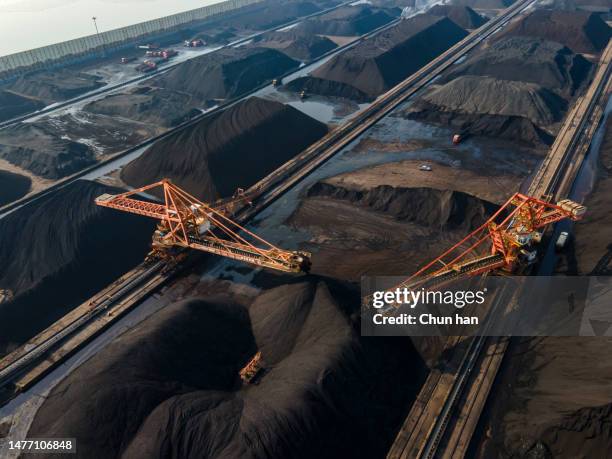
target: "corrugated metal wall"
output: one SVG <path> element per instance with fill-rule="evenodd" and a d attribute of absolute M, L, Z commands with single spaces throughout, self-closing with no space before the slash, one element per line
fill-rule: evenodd
<path fill-rule="evenodd" d="M 0 57 L 0 78 L 6 78 L 21 72 L 26 69 L 40 68 L 71 60 L 83 55 L 102 50 L 111 51 L 119 48 L 127 42 L 131 42 L 157 34 L 172 30 L 189 23 L 203 20 L 209 17 L 263 1 L 264 0 L 227 0 L 220 3 L 125 27 L 56 44 L 17 53 Z"/>

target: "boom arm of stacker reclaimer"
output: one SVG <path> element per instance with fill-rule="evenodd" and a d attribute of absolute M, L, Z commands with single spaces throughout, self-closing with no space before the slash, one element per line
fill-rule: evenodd
<path fill-rule="evenodd" d="M 214 205 L 210 205 L 199 200 L 170 182 L 166 179 L 156 183 L 116 195 L 104 194 L 94 200 L 97 205 L 145 216 L 161 220 L 153 236 L 153 254 L 163 257 L 172 247 L 185 247 L 215 254 L 263 267 L 288 272 L 308 272 L 310 265 L 310 253 L 301 251 L 289 251 L 278 248 L 232 220 L 229 216 L 235 203 L 248 200 L 243 191 L 239 190 L 233 199 L 222 201 Z M 155 189 L 163 190 L 164 203 L 134 199 L 135 195 L 149 192 Z"/>
<path fill-rule="evenodd" d="M 506 273 L 515 273 L 521 267 L 532 263 L 536 258 L 535 245 L 540 242 L 543 229 L 548 225 L 564 219 L 580 220 L 586 212 L 586 207 L 570 200 L 565 199 L 554 204 L 532 197 L 516 193 L 483 224 L 441 255 L 428 263 L 407 279 L 392 289 L 401 288 L 414 289 L 418 288 L 433 289 L 465 277 L 488 273 L 494 271 L 502 271 Z M 364 298 L 365 304 L 370 304 L 371 298 Z"/>

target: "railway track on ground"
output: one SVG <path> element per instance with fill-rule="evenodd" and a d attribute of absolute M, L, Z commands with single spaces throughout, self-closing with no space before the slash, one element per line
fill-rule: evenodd
<path fill-rule="evenodd" d="M 457 459 L 465 457 L 481 413 L 508 346 L 509 337 L 487 337 L 479 336 L 471 339 L 451 377 L 433 372 L 425 383 L 425 390 L 428 398 L 423 397 L 423 402 L 413 407 L 388 455 L 391 459 L 408 458 L 448 458 Z M 579 169 L 601 117 L 602 98 L 606 101 L 612 91 L 612 40 L 603 53 L 594 79 L 584 95 L 577 100 L 567 117 L 549 152 L 532 181 L 528 193 L 533 196 L 549 196 L 553 202 L 565 196 Z M 495 299 L 491 311 L 492 315 L 509 313 L 515 308 L 517 292 L 502 291 Z M 450 342 L 450 347 L 456 346 L 464 337 Z M 416 425 L 421 435 L 414 435 Z"/>
<path fill-rule="evenodd" d="M 536 2 L 536 0 L 518 0 L 513 5 L 453 46 L 409 77 L 381 96 L 367 108 L 343 125 L 338 127 L 294 158 L 251 187 L 247 192 L 252 198 L 253 205 L 239 210 L 234 214 L 234 220 L 243 225 L 319 167 L 394 110 L 424 88 L 439 75 L 494 33 Z M 54 333 L 45 331 L 0 361 L 0 385 L 14 384 L 21 391 L 25 390 L 79 348 L 73 348 L 70 353 L 53 351 L 55 345 L 81 332 L 94 317 L 84 318 L 80 327 L 65 334 L 59 340 L 55 337 L 64 327 Z M 162 267 L 138 272 L 146 267 L 140 266 L 129 272 L 133 288 L 124 289 L 118 287 L 122 293 L 109 293 L 105 311 L 112 313 L 115 304 L 119 304 L 124 312 L 137 304 L 126 306 L 122 303 L 124 296 L 136 296 L 141 300 L 151 294 L 178 272 L 179 267 L 164 273 Z M 101 330 L 94 330 L 90 335 L 85 334 L 81 339 L 82 344 L 87 342 Z M 47 366 L 42 370 L 31 370 L 32 366 L 41 361 Z M 19 382 L 18 378 L 27 371 L 34 371 L 34 376 L 27 376 Z M 108 328 L 110 320 L 104 326 Z M 121 314 L 114 314 L 117 319 Z M 87 308 L 87 302 L 82 307 Z"/>

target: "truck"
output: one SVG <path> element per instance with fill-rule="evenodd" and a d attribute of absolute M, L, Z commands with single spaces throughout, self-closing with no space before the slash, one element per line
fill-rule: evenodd
<path fill-rule="evenodd" d="M 120 61 L 121 64 L 127 64 L 136 60 L 136 57 L 122 57 Z"/>
<path fill-rule="evenodd" d="M 569 233 L 566 231 L 562 231 L 559 235 L 555 244 L 555 248 L 559 251 L 563 250 L 565 247 L 569 238 Z"/>
<path fill-rule="evenodd" d="M 146 56 L 149 57 L 157 57 L 166 60 L 177 55 L 177 51 L 176 51 L 172 49 L 167 49 L 169 50 L 150 50 L 146 52 Z"/>
<path fill-rule="evenodd" d="M 195 39 L 191 40 L 187 40 L 184 42 L 184 46 L 187 47 L 191 48 L 200 47 L 204 46 L 204 41 L 200 39 Z"/>
<path fill-rule="evenodd" d="M 146 60 L 135 68 L 137 69 L 136 70 L 143 73 L 147 73 L 149 72 L 157 69 L 157 64 L 154 62 L 150 60 Z"/>

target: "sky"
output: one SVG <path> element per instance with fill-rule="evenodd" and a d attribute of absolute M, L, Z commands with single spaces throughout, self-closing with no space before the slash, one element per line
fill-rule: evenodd
<path fill-rule="evenodd" d="M 0 56 L 47 45 L 95 33 L 92 17 L 96 16 L 100 32 L 125 26 L 216 3 L 222 0 L 0 0 Z"/>

